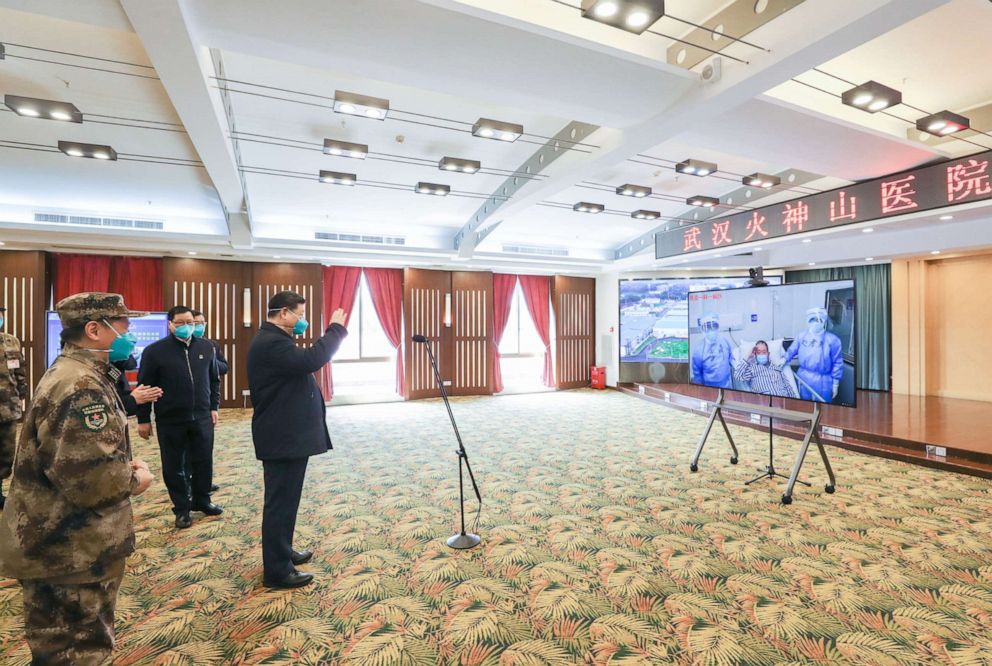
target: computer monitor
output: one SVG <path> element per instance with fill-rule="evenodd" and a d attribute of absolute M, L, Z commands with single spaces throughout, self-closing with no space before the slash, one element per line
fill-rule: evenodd
<path fill-rule="evenodd" d="M 137 337 L 137 343 L 133 354 L 140 364 L 140 357 L 145 347 L 169 335 L 167 314 L 163 312 L 155 312 L 143 317 L 130 319 L 130 330 Z M 63 329 L 58 313 L 50 310 L 46 314 L 46 367 L 50 367 L 61 351 L 60 342 L 60 335 Z"/>

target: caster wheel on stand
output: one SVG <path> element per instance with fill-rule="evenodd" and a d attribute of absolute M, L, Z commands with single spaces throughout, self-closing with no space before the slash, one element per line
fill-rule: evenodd
<path fill-rule="evenodd" d="M 734 465 L 738 464 L 738 458 L 735 456 L 730 458 L 730 462 L 733 466 Z"/>
<path fill-rule="evenodd" d="M 825 491 L 829 494 L 833 494 L 835 491 L 835 486 L 828 483 L 825 487 Z"/>
<path fill-rule="evenodd" d="M 788 505 L 792 503 L 792 497 L 789 495 L 783 495 L 781 499 L 781 503 L 784 505 Z"/>
<path fill-rule="evenodd" d="M 690 471 L 695 473 L 696 472 L 698 471 L 698 465 L 694 464 L 691 464 L 690 467 Z"/>

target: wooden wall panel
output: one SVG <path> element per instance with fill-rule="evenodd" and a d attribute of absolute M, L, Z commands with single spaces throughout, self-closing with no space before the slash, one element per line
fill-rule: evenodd
<path fill-rule="evenodd" d="M 582 278 L 554 276 L 552 292 L 556 331 L 556 358 L 555 369 L 557 386 L 561 389 L 577 388 L 590 385 L 590 368 L 595 361 L 595 280 L 591 278 Z"/>
<path fill-rule="evenodd" d="M 449 379 L 450 357 L 449 330 L 444 325 L 445 295 L 450 293 L 451 281 L 451 272 L 408 268 L 404 270 L 404 334 L 406 349 L 406 399 L 417 399 L 441 396 L 436 383 L 425 346 L 412 342 L 411 336 L 417 334 L 426 336 L 437 361 L 443 381 Z"/>
<path fill-rule="evenodd" d="M 252 311 L 250 327 L 244 327 L 244 289 L 251 286 L 252 265 L 248 263 L 165 257 L 163 261 L 164 305 L 166 310 L 179 304 L 203 311 L 209 323 L 207 336 L 219 342 L 232 368 L 222 379 L 221 390 L 222 407 L 243 407 L 246 403 L 247 382 L 246 357 L 248 346 L 260 323 Z"/>
<path fill-rule="evenodd" d="M 26 365 L 25 370 L 29 386 L 29 395 L 33 396 L 34 388 L 46 369 L 45 364 L 46 345 L 45 312 L 49 304 L 51 288 L 46 253 L 35 251 L 0 251 L 0 304 L 7 308 L 3 331 L 17 337 L 21 343 Z"/>
<path fill-rule="evenodd" d="M 451 276 L 453 368 L 451 395 L 492 395 L 492 369 L 494 361 L 493 312 L 493 283 L 492 272 L 453 272 Z"/>

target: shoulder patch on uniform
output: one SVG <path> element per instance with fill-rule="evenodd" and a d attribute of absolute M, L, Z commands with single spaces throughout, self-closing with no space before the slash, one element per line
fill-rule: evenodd
<path fill-rule="evenodd" d="M 109 417 L 106 404 L 101 403 L 94 403 L 79 408 L 79 413 L 86 428 L 92 431 L 102 431 L 107 425 L 109 421 Z"/>

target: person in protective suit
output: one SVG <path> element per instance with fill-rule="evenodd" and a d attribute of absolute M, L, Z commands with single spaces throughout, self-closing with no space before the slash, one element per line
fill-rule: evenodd
<path fill-rule="evenodd" d="M 842 344 L 838 336 L 826 330 L 828 319 L 826 310 L 821 307 L 813 307 L 806 312 L 807 328 L 796 336 L 788 350 L 784 359 L 784 364 L 788 364 L 796 357 L 799 361 L 799 368 L 796 374 L 801 399 L 829 403 L 837 397 L 841 380 L 843 376 L 843 361 Z"/>
<path fill-rule="evenodd" d="M 729 342 L 723 337 L 719 336 L 719 330 L 720 326 L 718 317 L 713 314 L 707 314 L 700 319 L 700 327 L 704 334 L 702 342 L 695 344 L 692 353 L 691 363 L 692 377 L 696 383 L 719 388 L 732 388 L 732 348 Z"/>

